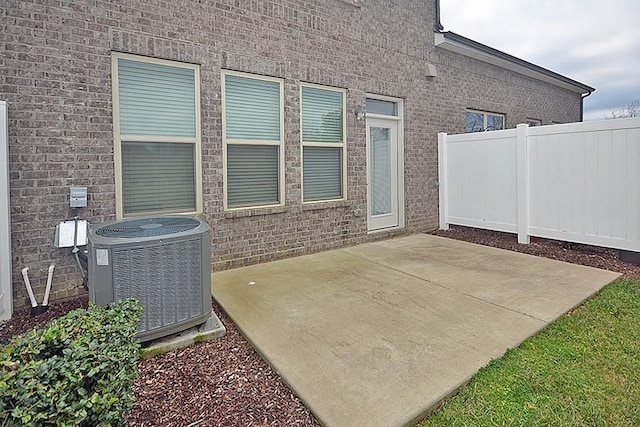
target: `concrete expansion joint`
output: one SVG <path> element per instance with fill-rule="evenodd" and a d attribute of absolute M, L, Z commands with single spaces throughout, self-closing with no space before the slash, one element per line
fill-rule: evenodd
<path fill-rule="evenodd" d="M 408 277 L 419 280 L 419 281 L 440 287 L 456 293 L 490 305 L 534 320 L 542 323 L 543 325 L 547 323 L 547 320 L 535 316 L 519 310 L 516 310 L 507 306 L 499 304 L 449 286 L 433 281 L 424 278 L 419 275 L 410 273 L 399 268 L 395 268 L 387 264 L 372 260 L 370 258 L 349 252 L 345 250 L 339 249 L 340 252 L 358 259 L 365 262 L 373 264 L 379 267 L 387 269 Z"/>

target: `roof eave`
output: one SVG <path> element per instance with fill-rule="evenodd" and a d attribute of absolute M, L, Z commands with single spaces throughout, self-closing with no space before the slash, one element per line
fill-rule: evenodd
<path fill-rule="evenodd" d="M 435 46 L 450 51 L 490 63 L 515 72 L 532 77 L 587 96 L 596 90 L 594 88 L 549 70 L 487 46 L 447 30 L 446 32 L 435 32 Z"/>

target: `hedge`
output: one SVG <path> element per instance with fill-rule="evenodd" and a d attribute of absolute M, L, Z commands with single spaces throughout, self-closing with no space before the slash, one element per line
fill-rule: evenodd
<path fill-rule="evenodd" d="M 53 426 L 113 426 L 124 425 L 126 415 L 133 405 L 132 383 L 137 374 L 140 344 L 134 337 L 142 308 L 137 301 L 130 299 L 116 302 L 104 307 L 89 303 L 88 310 L 78 309 L 50 322 L 44 329 L 36 329 L 17 337 L 0 351 L 0 425 Z"/>

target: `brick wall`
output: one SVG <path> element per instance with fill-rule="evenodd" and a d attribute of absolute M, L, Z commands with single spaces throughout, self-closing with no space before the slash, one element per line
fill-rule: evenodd
<path fill-rule="evenodd" d="M 54 226 L 69 216 L 68 195 L 70 185 L 87 185 L 90 205 L 79 213 L 93 224 L 115 219 L 115 197 L 111 89 L 111 51 L 115 51 L 200 64 L 204 219 L 212 225 L 212 263 L 216 270 L 333 248 L 436 227 L 438 219 L 437 166 L 437 132 L 462 132 L 466 107 L 506 113 L 508 128 L 531 116 L 546 122 L 579 120 L 580 96 L 491 65 L 435 49 L 433 33 L 435 2 L 419 0 L 339 0 L 99 1 L 3 1 L 2 15 L 0 97 L 9 104 L 11 213 L 15 306 L 28 304 L 19 271 L 27 265 L 37 295 L 42 298 L 49 263 L 57 263 L 51 300 L 83 294 L 80 274 L 68 250 L 52 248 Z M 286 207 L 225 213 L 222 206 L 221 69 L 228 69 L 283 78 L 285 82 Z M 308 206 L 301 205 L 300 180 L 299 90 L 301 81 L 347 88 L 348 201 Z M 366 212 L 366 151 L 364 122 L 357 122 L 350 111 L 364 105 L 366 92 L 404 98 L 405 190 L 405 230 L 368 236 L 365 215 L 357 215 L 358 210 Z M 436 64 L 439 76 L 431 79 L 423 76 L 427 60 Z"/>

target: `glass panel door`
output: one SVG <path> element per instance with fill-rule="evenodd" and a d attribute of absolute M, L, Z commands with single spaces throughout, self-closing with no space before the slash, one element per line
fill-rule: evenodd
<path fill-rule="evenodd" d="M 390 149 L 391 147 L 390 128 L 378 127 L 370 127 L 370 163 L 371 177 L 370 181 L 371 207 L 371 215 L 374 216 L 383 214 L 387 214 L 391 212 L 391 197 L 390 193 L 391 181 L 391 156 Z"/>
<path fill-rule="evenodd" d="M 376 118 L 368 118 L 367 123 L 368 185 L 368 227 L 370 231 L 399 226 L 398 181 L 398 125 L 397 120 L 391 120 Z"/>

